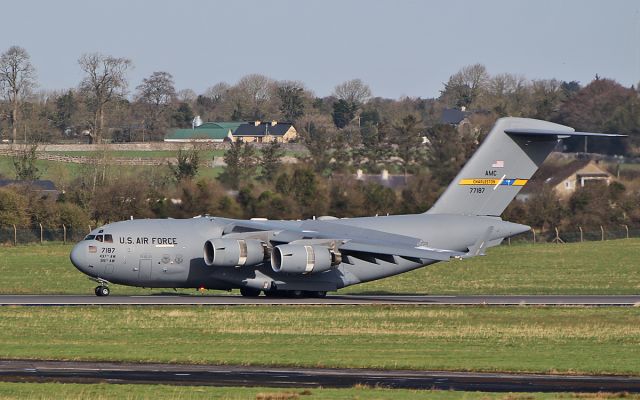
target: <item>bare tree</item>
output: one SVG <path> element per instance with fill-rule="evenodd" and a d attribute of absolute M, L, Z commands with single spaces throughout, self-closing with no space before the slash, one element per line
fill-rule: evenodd
<path fill-rule="evenodd" d="M 197 99 L 197 94 L 191 89 L 183 89 L 177 92 L 177 97 L 180 102 L 184 103 L 193 104 Z"/>
<path fill-rule="evenodd" d="M 137 88 L 137 100 L 145 106 L 146 119 L 145 124 L 152 132 L 162 129 L 162 123 L 161 118 L 163 114 L 171 104 L 176 96 L 176 93 L 172 75 L 167 72 L 154 72 L 150 77 L 143 79 L 143 82 Z"/>
<path fill-rule="evenodd" d="M 13 46 L 0 56 L 0 89 L 4 97 L 11 104 L 12 124 L 12 139 L 14 143 L 16 142 L 17 130 L 17 124 L 19 117 L 19 110 L 21 101 L 27 96 L 35 85 L 35 70 L 31 63 L 29 54 L 24 48 L 17 46 Z"/>
<path fill-rule="evenodd" d="M 266 76 L 258 74 L 250 74 L 241 78 L 237 85 L 242 90 L 247 94 L 255 105 L 268 100 L 271 96 L 272 92 L 273 80 Z"/>
<path fill-rule="evenodd" d="M 370 88 L 361 79 L 353 79 L 337 85 L 334 89 L 333 95 L 339 99 L 354 105 L 359 106 L 366 102 L 372 95 Z"/>
<path fill-rule="evenodd" d="M 464 66 L 461 70 L 451 76 L 445 86 L 445 88 L 442 92 L 442 96 L 450 105 L 459 106 L 468 106 L 475 102 L 486 88 L 489 76 L 485 66 L 480 64 Z"/>
<path fill-rule="evenodd" d="M 245 116 L 256 119 L 261 119 L 267 114 L 268 102 L 272 98 L 275 91 L 275 82 L 270 78 L 266 76 L 258 74 L 252 74 L 242 77 L 235 87 L 236 91 L 236 101 L 240 104 L 248 102 L 249 106 L 249 110 L 242 110 Z"/>
<path fill-rule="evenodd" d="M 219 82 L 212 86 L 207 89 L 206 90 L 203 95 L 209 98 L 215 102 L 218 103 L 224 100 L 225 97 L 230 89 L 230 85 L 225 82 Z"/>
<path fill-rule="evenodd" d="M 78 62 L 81 68 L 86 74 L 85 78 L 80 82 L 80 89 L 87 94 L 89 98 L 93 101 L 95 110 L 93 123 L 95 131 L 93 134 L 98 142 L 101 140 L 103 134 L 104 126 L 105 106 L 112 101 L 125 95 L 127 89 L 128 83 L 125 76 L 128 69 L 132 67 L 132 61 L 126 58 L 118 58 L 97 53 L 83 55 L 79 58 Z"/>

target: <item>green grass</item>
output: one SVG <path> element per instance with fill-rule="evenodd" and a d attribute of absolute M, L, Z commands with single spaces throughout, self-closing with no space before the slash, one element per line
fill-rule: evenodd
<path fill-rule="evenodd" d="M 521 244 L 509 246 L 505 245 L 489 249 L 486 256 L 473 258 L 468 260 L 440 263 L 391 278 L 346 288 L 343 293 L 380 293 L 384 292 L 409 294 L 413 293 L 446 294 L 640 294 L 640 288 L 640 239 L 624 239 L 599 242 L 589 242 L 569 244 Z"/>
<path fill-rule="evenodd" d="M 640 270 L 638 263 L 640 252 L 640 238 L 600 242 L 589 242 L 563 245 L 549 244 L 503 246 L 490 249 L 487 256 L 461 261 L 444 262 L 393 277 L 342 289 L 338 293 L 446 294 L 640 294 Z M 72 266 L 68 258 L 72 245 L 51 244 L 10 247 L 0 247 L 0 275 L 2 279 L 0 293 L 9 294 L 72 294 L 91 293 L 94 284 Z M 163 291 L 132 288 L 114 285 L 113 294 L 141 294 Z"/>
<path fill-rule="evenodd" d="M 560 399 L 604 399 L 613 398 L 640 399 L 638 395 L 609 394 L 587 395 L 564 393 L 529 393 L 523 394 L 438 391 L 424 391 L 360 387 L 345 389 L 327 389 L 323 388 L 305 389 L 284 388 L 194 387 L 156 385 L 106 384 L 68 384 L 46 383 L 14 383 L 0 382 L 0 400 L 15 399 L 60 399 L 77 400 L 92 399 L 96 400 L 107 399 L 138 399 L 169 400 L 182 399 L 188 400 L 211 399 L 230 400 L 249 399 L 272 400 L 380 400 L 384 399 L 403 400 L 423 399 L 440 400 L 537 400 Z"/>
<path fill-rule="evenodd" d="M 272 307 L 250 306 L 200 307 L 85 306 L 79 307 L 0 307 L 0 358 L 17 359 L 44 359 L 251 365 L 400 369 L 419 369 L 556 373 L 618 374 L 640 375 L 640 312 L 637 308 L 501 307 L 342 306 L 329 308 L 321 306 L 288 306 Z"/>

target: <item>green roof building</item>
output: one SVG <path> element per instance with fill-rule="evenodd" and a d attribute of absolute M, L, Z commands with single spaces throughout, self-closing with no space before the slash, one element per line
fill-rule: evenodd
<path fill-rule="evenodd" d="M 164 140 L 166 142 L 222 142 L 225 140 L 231 140 L 233 132 L 244 122 L 206 122 L 194 128 L 178 129 L 174 129 L 167 134 Z"/>

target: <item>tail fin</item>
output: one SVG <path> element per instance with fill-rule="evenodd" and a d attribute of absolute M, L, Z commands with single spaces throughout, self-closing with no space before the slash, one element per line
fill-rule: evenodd
<path fill-rule="evenodd" d="M 508 117 L 499 119 L 479 148 L 448 187 L 444 193 L 427 213 L 476 215 L 499 216 L 513 199 L 555 147 L 559 139 L 574 136 L 601 136 L 606 137 L 626 135 L 616 135 L 576 132 L 570 127 L 540 120 Z"/>

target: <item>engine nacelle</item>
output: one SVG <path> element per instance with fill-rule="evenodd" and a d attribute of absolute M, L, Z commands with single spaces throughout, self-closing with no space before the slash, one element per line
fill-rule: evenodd
<path fill-rule="evenodd" d="M 332 266 L 337 265 L 335 261 L 338 259 L 328 247 L 320 245 L 297 245 L 287 244 L 276 246 L 273 250 L 271 256 L 271 261 L 272 269 L 276 272 L 305 274 L 328 271 Z"/>
<path fill-rule="evenodd" d="M 216 238 L 207 240 L 204 245 L 204 261 L 207 266 L 224 267 L 228 267 L 237 266 L 237 267 L 254 265 L 262 262 L 268 258 L 268 249 L 265 243 L 259 240 L 253 239 Z"/>

